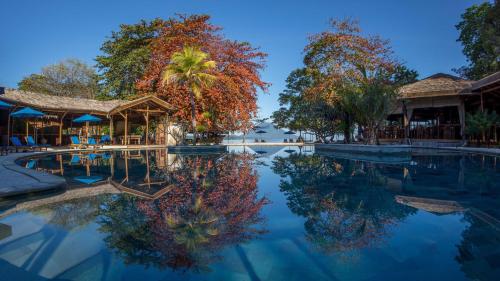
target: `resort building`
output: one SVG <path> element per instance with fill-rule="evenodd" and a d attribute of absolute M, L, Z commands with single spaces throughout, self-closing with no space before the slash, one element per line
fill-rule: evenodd
<path fill-rule="evenodd" d="M 102 101 L 87 99 L 55 96 L 10 89 L 0 88 L 0 100 L 12 106 L 5 108 L 0 108 L 0 129 L 1 143 L 6 146 L 11 136 L 17 136 L 21 139 L 28 135 L 37 136 L 37 142 L 55 145 L 69 145 L 71 136 L 92 136 L 98 139 L 102 135 L 110 135 L 111 143 L 125 145 L 143 144 L 148 145 L 156 144 L 160 145 L 171 144 L 174 140 L 168 131 L 171 126 L 170 116 L 173 111 L 173 107 L 164 101 L 152 95 L 144 96 L 131 101 L 118 100 Z M 29 107 L 45 114 L 42 118 L 20 119 L 12 118 L 11 113 L 24 107 Z M 90 114 L 102 120 L 98 122 L 85 122 L 77 123 L 73 120 L 85 114 Z M 149 131 L 154 127 L 154 132 Z"/>
<path fill-rule="evenodd" d="M 388 125 L 380 133 L 380 138 L 385 141 L 389 141 L 408 139 L 421 142 L 435 143 L 435 141 L 460 143 L 466 139 L 466 114 L 482 110 L 486 110 L 500 112 L 499 96 L 500 92 L 500 72 L 499 72 L 478 81 L 471 81 L 447 74 L 439 73 L 400 88 L 400 102 L 395 112 L 388 117 Z M 492 141 L 498 142 L 497 133 L 490 134 L 496 138 Z M 499 128 L 492 128 L 493 131 Z"/>

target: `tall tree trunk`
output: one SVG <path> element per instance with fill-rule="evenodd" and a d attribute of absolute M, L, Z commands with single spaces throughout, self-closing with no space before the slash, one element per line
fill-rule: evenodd
<path fill-rule="evenodd" d="M 193 145 L 195 145 L 197 141 L 196 121 L 195 102 L 195 100 L 194 95 L 192 91 L 190 91 L 190 95 L 191 111 L 191 119 L 193 131 L 193 136 L 194 140 L 193 141 Z"/>
<path fill-rule="evenodd" d="M 351 136 L 351 129 L 350 131 L 351 126 L 351 122 L 349 114 L 345 114 L 344 116 L 344 120 L 345 124 L 343 135 L 344 133 L 344 142 L 348 144 L 350 143 L 350 138 L 351 140 L 350 134 Z"/>

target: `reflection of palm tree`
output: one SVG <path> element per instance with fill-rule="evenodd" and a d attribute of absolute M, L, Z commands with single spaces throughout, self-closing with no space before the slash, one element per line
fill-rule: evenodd
<path fill-rule="evenodd" d="M 169 215 L 166 218 L 166 223 L 171 228 L 174 233 L 174 238 L 175 242 L 181 245 L 185 245 L 189 251 L 195 251 L 200 244 L 204 244 L 210 241 L 211 238 L 219 234 L 218 225 L 219 220 L 212 211 L 203 205 L 201 197 L 196 197 L 194 205 L 179 211 L 179 214 Z"/>
<path fill-rule="evenodd" d="M 170 170 L 157 174 L 168 175 L 175 187 L 158 199 L 148 200 L 126 195 L 111 199 L 101 207 L 100 219 L 101 231 L 108 235 L 105 240 L 109 248 L 113 249 L 128 263 L 156 266 L 160 268 L 185 269 L 192 271 L 205 271 L 210 269 L 209 265 L 220 258 L 219 251 L 226 246 L 238 244 L 252 239 L 263 232 L 258 226 L 262 220 L 260 210 L 268 201 L 264 198 L 259 198 L 257 190 L 257 175 L 252 164 L 253 158 L 245 154 L 227 154 L 222 157 L 215 155 L 180 156 L 175 170 Z M 197 188 L 193 198 L 193 182 Z"/>

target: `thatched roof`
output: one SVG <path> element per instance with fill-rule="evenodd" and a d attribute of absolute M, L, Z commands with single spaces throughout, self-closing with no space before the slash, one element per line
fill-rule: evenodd
<path fill-rule="evenodd" d="M 494 73 L 479 80 L 472 85 L 471 90 L 473 92 L 483 92 L 492 91 L 499 88 L 500 86 L 500 71 L 495 73 Z"/>
<path fill-rule="evenodd" d="M 416 98 L 435 97 L 444 96 L 451 96 L 463 94 L 469 92 L 473 81 L 467 80 L 451 75 L 442 73 L 438 73 L 417 82 L 410 84 L 404 86 L 399 89 L 402 98 L 409 98 L 407 99 Z"/>
<path fill-rule="evenodd" d="M 130 101 L 119 100 L 101 101 L 91 99 L 64 97 L 55 96 L 12 89 L 5 89 L 4 93 L 0 95 L 0 100 L 10 103 L 22 106 L 27 106 L 46 111 L 62 112 L 66 111 L 74 113 L 88 113 L 106 115 L 134 107 L 143 104 L 149 104 L 165 110 L 173 110 L 172 106 L 164 101 L 152 95 L 140 97 L 140 98 Z"/>
<path fill-rule="evenodd" d="M 80 98 L 62 97 L 30 92 L 11 89 L 5 89 L 5 93 L 0 96 L 0 100 L 23 106 L 28 106 L 43 110 L 64 111 L 95 113 L 106 114 L 114 108 L 128 102 L 126 101 L 118 100 L 106 101 L 102 101 Z"/>

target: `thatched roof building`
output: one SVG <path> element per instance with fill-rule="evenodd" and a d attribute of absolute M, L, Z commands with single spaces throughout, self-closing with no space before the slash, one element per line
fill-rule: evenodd
<path fill-rule="evenodd" d="M 12 89 L 5 89 L 4 94 L 0 95 L 0 99 L 9 103 L 37 108 L 41 110 L 54 111 L 70 111 L 76 113 L 82 113 L 107 114 L 115 108 L 127 103 L 127 101 L 120 100 L 102 101 L 80 98 L 62 97 L 38 93 L 23 91 Z"/>
<path fill-rule="evenodd" d="M 432 97 L 455 96 L 468 93 L 470 92 L 470 88 L 474 81 L 467 80 L 451 75 L 442 73 L 438 73 L 424 79 L 411 84 L 405 85 L 399 89 L 402 99 L 428 98 Z"/>

